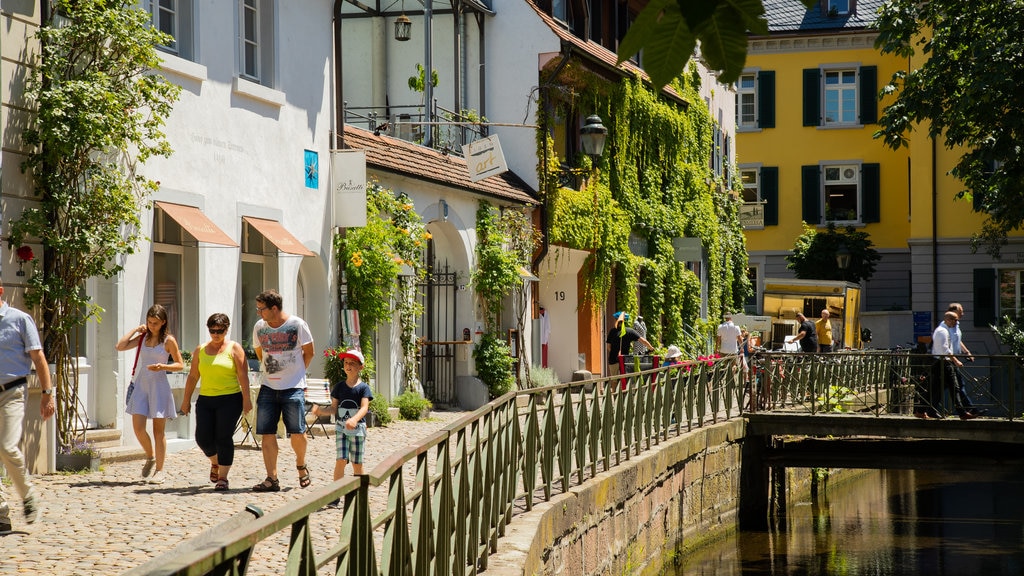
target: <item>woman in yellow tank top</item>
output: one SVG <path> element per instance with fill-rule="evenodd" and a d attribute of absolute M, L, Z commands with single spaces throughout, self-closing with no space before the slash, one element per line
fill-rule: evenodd
<path fill-rule="evenodd" d="M 226 314 L 216 313 L 208 317 L 207 325 L 211 339 L 195 349 L 192 365 L 186 381 L 181 411 L 186 414 L 190 412 L 192 394 L 200 380 L 201 385 L 196 406 L 196 442 L 211 462 L 210 481 L 214 483 L 216 491 L 227 491 L 229 486 L 227 476 L 233 462 L 234 448 L 233 434 L 240 415 L 252 410 L 246 357 L 241 345 L 227 338 L 230 322 Z"/>

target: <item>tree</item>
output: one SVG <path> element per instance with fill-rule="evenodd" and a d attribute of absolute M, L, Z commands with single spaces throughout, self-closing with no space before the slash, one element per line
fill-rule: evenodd
<path fill-rule="evenodd" d="M 988 215 L 982 231 L 974 236 L 975 248 L 982 244 L 996 258 L 1010 231 L 1019 229 L 1024 221 L 1024 159 L 1019 152 L 1024 141 L 1024 117 L 1019 112 L 1020 85 L 1024 85 L 1024 40 L 1019 31 L 1024 28 L 1024 5 L 1018 2 L 981 2 L 896 0 L 885 3 L 876 24 L 880 32 L 876 45 L 885 54 L 894 54 L 904 59 L 916 55 L 927 59 L 917 69 L 897 71 L 882 92 L 896 98 L 883 114 L 875 136 L 894 149 L 908 145 L 907 134 L 917 125 L 927 121 L 929 137 L 943 140 L 945 147 L 963 151 L 951 172 L 965 187 L 956 196 L 974 201 L 974 209 Z"/>
<path fill-rule="evenodd" d="M 816 228 L 803 223 L 804 231 L 797 239 L 791 254 L 786 256 L 787 268 L 793 270 L 798 279 L 844 280 L 856 283 L 870 279 L 875 270 L 875 264 L 880 258 L 867 233 L 848 226 L 843 232 L 837 230 L 834 224 L 829 224 L 825 232 L 818 232 Z M 844 271 L 838 267 L 836 257 L 841 247 L 845 247 L 850 253 L 849 265 Z"/>
<path fill-rule="evenodd" d="M 642 50 L 644 54 L 643 67 L 656 87 L 660 88 L 679 76 L 699 43 L 701 57 L 710 69 L 720 71 L 719 80 L 726 84 L 736 81 L 743 69 L 747 50 L 747 33 L 768 34 L 768 28 L 762 0 L 651 0 L 629 29 L 618 50 L 618 65 Z M 808 9 L 818 5 L 818 0 L 801 0 Z"/>
<path fill-rule="evenodd" d="M 169 37 L 150 26 L 150 16 L 132 0 L 57 0 L 38 33 L 42 52 L 27 84 L 27 95 L 38 107 L 34 123 L 23 132 L 24 143 L 31 149 L 22 167 L 32 180 L 37 202 L 10 223 L 9 244 L 18 246 L 27 241 L 42 243 L 44 255 L 42 265 L 29 280 L 25 301 L 42 312 L 42 336 L 48 360 L 56 366 L 58 440 L 70 446 L 78 425 L 78 393 L 77 350 L 70 338 L 78 327 L 102 313 L 84 290 L 85 281 L 93 277 L 109 278 L 121 271 L 123 257 L 134 252 L 139 236 L 139 214 L 148 196 L 159 185 L 139 173 L 140 166 L 153 155 L 169 156 L 171 152 L 162 129 L 180 90 L 152 71 L 161 63 L 154 46 L 171 42 Z"/>

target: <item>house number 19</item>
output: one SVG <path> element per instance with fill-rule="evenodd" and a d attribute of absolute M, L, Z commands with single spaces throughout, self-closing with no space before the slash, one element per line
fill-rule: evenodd
<path fill-rule="evenodd" d="M 556 291 L 554 294 L 555 300 L 559 301 L 563 301 L 567 298 L 566 297 L 565 291 Z"/>

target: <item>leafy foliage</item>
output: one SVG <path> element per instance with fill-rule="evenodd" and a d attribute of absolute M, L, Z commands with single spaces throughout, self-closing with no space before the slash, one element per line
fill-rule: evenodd
<path fill-rule="evenodd" d="M 999 325 L 992 327 L 1002 344 L 1008 348 L 1011 354 L 1020 357 L 1024 357 L 1024 327 L 1019 322 L 1019 320 L 1004 315 Z"/>
<path fill-rule="evenodd" d="M 28 80 L 25 94 L 38 110 L 33 123 L 23 133 L 23 141 L 30 150 L 21 168 L 31 177 L 37 202 L 10 223 L 8 244 L 15 247 L 34 239 L 44 246 L 42 268 L 34 268 L 25 297 L 26 304 L 39 307 L 43 316 L 42 333 L 49 361 L 56 365 L 58 441 L 65 446 L 72 442 L 77 416 L 78 390 L 77 368 L 70 360 L 79 354 L 70 347 L 69 337 L 80 326 L 101 312 L 82 287 L 92 277 L 110 278 L 122 270 L 123 256 L 133 253 L 139 239 L 139 213 L 158 184 L 142 175 L 138 169 L 151 157 L 172 154 L 162 129 L 181 90 L 153 72 L 161 64 L 155 46 L 171 40 L 150 25 L 150 16 L 132 0 L 56 0 L 37 35 L 42 53 Z M 65 17 L 59 26 L 54 19 L 58 12 Z"/>
<path fill-rule="evenodd" d="M 367 223 L 365 227 L 348 229 L 346 235 L 335 237 L 335 248 L 345 276 L 347 291 L 347 306 L 359 311 L 361 326 L 365 327 L 360 336 L 360 347 L 366 359 L 366 372 L 373 374 L 373 331 L 383 323 L 392 319 L 392 306 L 399 320 L 400 338 L 403 348 L 403 369 L 407 386 L 417 386 L 415 353 L 415 320 L 420 312 L 415 290 L 416 281 L 424 277 L 423 255 L 427 241 L 431 238 L 408 196 L 404 194 L 397 194 L 371 181 L 367 187 Z M 404 268 L 409 274 L 399 282 Z"/>
<path fill-rule="evenodd" d="M 667 85 L 680 75 L 699 42 L 701 59 L 712 69 L 720 72 L 720 80 L 724 83 L 732 83 L 739 77 L 745 62 L 747 47 L 747 33 L 767 34 L 768 28 L 762 0 L 652 0 L 640 14 L 628 31 L 618 51 L 619 65 L 642 50 L 644 68 L 657 88 Z M 818 0 L 801 0 L 810 9 L 818 5 Z"/>
<path fill-rule="evenodd" d="M 383 397 L 375 393 L 373 398 L 369 404 L 369 412 L 373 414 L 379 425 L 386 426 L 391 423 L 393 419 L 388 409 L 389 407 L 388 403 Z"/>
<path fill-rule="evenodd" d="M 700 279 L 683 263 L 676 261 L 672 240 L 678 237 L 700 238 L 706 253 L 709 315 L 716 316 L 724 309 L 739 309 L 749 290 L 745 241 L 738 219 L 738 200 L 728 191 L 736 189 L 738 183 L 718 178 L 708 167 L 714 129 L 718 129 L 705 106 L 682 107 L 662 100 L 637 78 L 614 83 L 590 74 L 571 61 L 559 76 L 577 96 L 574 100 L 554 93 L 546 108 L 563 117 L 583 110 L 597 112 L 609 130 L 607 151 L 580 191 L 558 186 L 553 175 L 561 167 L 550 137 L 541 129 L 538 137 L 539 157 L 548 159 L 539 166 L 541 187 L 549 202 L 550 242 L 591 252 L 583 270 L 583 300 L 600 306 L 614 288 L 616 309 L 647 317 L 648 341 L 682 343 L 693 330 L 708 330 L 708 326 L 698 322 L 701 315 Z M 699 101 L 700 76 L 693 67 L 690 74 L 675 85 L 690 101 Z M 647 242 L 647 256 L 635 256 L 630 250 L 630 237 Z M 697 337 L 702 342 L 709 333 Z"/>
<path fill-rule="evenodd" d="M 511 355 L 511 351 L 507 343 L 497 335 L 492 333 L 485 333 L 473 352 L 473 356 L 479 378 L 487 386 L 491 397 L 496 398 L 510 391 L 515 383 L 513 371 L 514 361 Z"/>
<path fill-rule="evenodd" d="M 975 248 L 983 244 L 989 253 L 997 257 L 1010 231 L 1018 230 L 1024 222 L 1024 162 L 1020 152 L 1024 139 L 1024 117 L 1017 112 L 1024 78 L 1024 7 L 1022 3 L 896 0 L 884 3 L 876 24 L 880 32 L 876 45 L 885 54 L 894 54 L 905 59 L 914 56 L 914 69 L 897 71 L 882 92 L 895 98 L 880 118 L 881 129 L 874 134 L 893 150 L 908 144 L 907 134 L 923 122 L 932 138 L 943 139 L 946 148 L 959 150 L 959 160 L 951 171 L 965 186 L 956 196 L 972 200 L 988 216 L 982 231 L 974 236 Z"/>
<path fill-rule="evenodd" d="M 499 330 L 503 299 L 515 290 L 523 288 L 523 280 L 519 272 L 520 268 L 529 265 L 529 258 L 538 240 L 529 219 L 524 213 L 514 210 L 506 210 L 498 214 L 488 201 L 480 201 L 476 216 L 477 245 L 476 250 L 477 264 L 471 275 L 471 284 L 482 305 L 486 333 Z"/>
<path fill-rule="evenodd" d="M 419 420 L 425 410 L 429 410 L 433 407 L 432 403 L 417 392 L 411 390 L 407 390 L 392 400 L 392 405 L 398 408 L 401 417 L 406 420 Z"/>
<path fill-rule="evenodd" d="M 797 239 L 791 253 L 786 256 L 787 266 L 799 279 L 844 280 L 856 283 L 870 279 L 875 270 L 876 263 L 881 257 L 874 248 L 868 234 L 852 227 L 847 227 L 841 232 L 837 230 L 834 224 L 829 224 L 825 232 L 819 232 L 816 228 L 803 223 L 803 232 Z M 841 246 L 845 246 L 850 251 L 850 263 L 846 270 L 838 269 L 836 255 Z"/>

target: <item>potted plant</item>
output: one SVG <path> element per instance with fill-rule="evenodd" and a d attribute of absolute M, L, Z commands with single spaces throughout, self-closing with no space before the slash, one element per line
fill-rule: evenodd
<path fill-rule="evenodd" d="M 56 455 L 56 467 L 58 471 L 78 472 L 83 471 L 98 471 L 100 463 L 100 452 L 90 440 L 76 439 L 69 445 L 61 445 Z"/>

